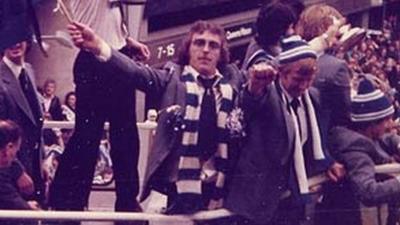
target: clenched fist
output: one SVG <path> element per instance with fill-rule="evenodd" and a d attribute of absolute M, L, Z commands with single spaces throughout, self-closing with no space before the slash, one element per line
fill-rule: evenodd
<path fill-rule="evenodd" d="M 248 91 L 253 94 L 258 96 L 261 95 L 265 87 L 274 81 L 277 75 L 277 70 L 271 65 L 265 62 L 264 62 L 253 65 L 249 70 L 249 76 L 250 78 L 248 87 Z"/>

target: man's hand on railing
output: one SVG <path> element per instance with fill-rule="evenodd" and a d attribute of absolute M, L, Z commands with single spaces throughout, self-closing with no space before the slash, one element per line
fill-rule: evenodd
<path fill-rule="evenodd" d="M 38 202 L 36 201 L 29 201 L 27 202 L 31 209 L 34 210 L 41 210 L 41 208 Z"/>
<path fill-rule="evenodd" d="M 26 195 L 30 195 L 34 193 L 34 186 L 33 181 L 29 175 L 24 171 L 21 175 L 17 180 L 17 185 L 20 192 Z"/>
<path fill-rule="evenodd" d="M 375 165 L 375 173 L 378 174 L 400 174 L 400 163 L 390 163 L 388 164 Z M 329 176 L 325 173 L 321 173 L 321 174 L 316 175 L 308 179 L 308 181 L 310 188 L 324 183 L 330 180 L 328 177 Z"/>
<path fill-rule="evenodd" d="M 327 170 L 327 175 L 330 180 L 334 182 L 338 182 L 340 180 L 344 177 L 346 173 L 345 169 L 343 165 L 337 162 L 334 162 L 332 166 Z"/>

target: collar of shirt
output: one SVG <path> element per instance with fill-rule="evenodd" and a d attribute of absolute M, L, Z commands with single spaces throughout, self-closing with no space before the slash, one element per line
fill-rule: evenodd
<path fill-rule="evenodd" d="M 204 88 L 198 79 L 199 75 L 200 76 L 199 72 L 189 65 L 186 65 L 183 70 L 183 73 L 181 74 L 189 74 L 189 73 L 193 75 L 198 85 L 199 102 L 202 102 L 204 93 L 205 93 L 205 89 Z M 217 111 L 219 111 L 221 104 L 222 96 L 220 91 L 218 91 L 218 88 L 215 88 L 215 84 L 223 77 L 221 73 L 217 70 L 215 75 L 213 75 L 218 77 L 218 78 L 214 84 L 213 92 L 215 95 L 216 103 L 216 107 Z"/>
<path fill-rule="evenodd" d="M 25 65 L 24 62 L 22 65 L 18 65 L 11 61 L 11 60 L 4 56 L 3 59 L 4 63 L 8 66 L 16 78 L 18 79 L 22 69 L 26 66 Z"/>
<path fill-rule="evenodd" d="M 296 98 L 299 100 L 299 105 L 297 109 L 297 113 L 295 115 L 298 119 L 298 123 L 300 136 L 301 140 L 301 144 L 304 145 L 308 138 L 308 129 L 306 119 L 306 108 L 302 101 L 301 96 Z M 293 97 L 287 92 L 279 80 L 279 84 L 281 88 L 283 94 L 283 98 L 287 99 L 286 105 L 289 112 L 290 113 L 291 113 L 290 108 L 291 108 L 290 104 L 294 97 Z"/>
<path fill-rule="evenodd" d="M 186 65 L 183 70 L 183 74 L 185 74 L 189 73 L 193 75 L 197 83 L 198 82 L 199 84 L 198 80 L 198 76 L 199 78 L 200 74 L 196 69 L 189 65 Z M 221 79 L 223 76 L 218 70 L 217 68 L 216 73 L 217 74 L 213 75 L 218 77 L 217 81 Z"/>
<path fill-rule="evenodd" d="M 43 97 L 42 99 L 43 99 L 44 108 L 45 112 L 49 112 L 50 107 L 52 98 L 47 98 Z"/>
<path fill-rule="evenodd" d="M 290 102 L 295 98 L 291 96 L 286 90 L 282 84 L 280 80 L 279 83 L 279 84 L 281 88 L 283 94 L 286 99 L 288 104 L 292 103 Z M 301 107 L 302 105 L 301 96 L 297 97 L 298 101 L 299 99 L 300 105 Z"/>

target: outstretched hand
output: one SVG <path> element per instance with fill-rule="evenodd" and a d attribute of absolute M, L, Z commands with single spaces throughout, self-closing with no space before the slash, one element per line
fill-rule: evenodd
<path fill-rule="evenodd" d="M 100 54 L 102 42 L 104 42 L 91 28 L 84 24 L 75 21 L 67 26 L 68 31 L 75 45 L 80 48 L 88 51 L 94 53 L 92 54 L 98 55 Z"/>
<path fill-rule="evenodd" d="M 149 60 L 151 55 L 148 46 L 136 40 L 131 37 L 128 37 L 127 39 L 126 37 L 127 45 L 130 47 L 134 49 L 137 54 L 136 56 L 142 61 L 146 61 Z"/>

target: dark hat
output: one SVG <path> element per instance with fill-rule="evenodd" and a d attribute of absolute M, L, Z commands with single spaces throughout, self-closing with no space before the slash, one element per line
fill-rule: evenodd
<path fill-rule="evenodd" d="M 372 82 L 365 78 L 359 82 L 357 94 L 352 98 L 351 103 L 351 121 L 356 122 L 369 122 L 378 120 L 389 116 L 394 113 L 394 108 L 388 99 L 380 89 L 375 88 Z"/>
<path fill-rule="evenodd" d="M 32 38 L 32 21 L 36 19 L 32 17 L 30 7 L 35 4 L 41 0 L 1 0 L 0 3 L 0 51 L 10 47 L 21 41 L 28 40 Z"/>
<path fill-rule="evenodd" d="M 297 61 L 303 59 L 308 58 L 312 58 L 316 59 L 317 55 L 315 51 L 309 46 L 309 44 L 298 35 L 293 35 L 283 39 L 281 42 L 282 52 L 278 55 L 278 59 L 280 64 L 285 64 Z"/>

